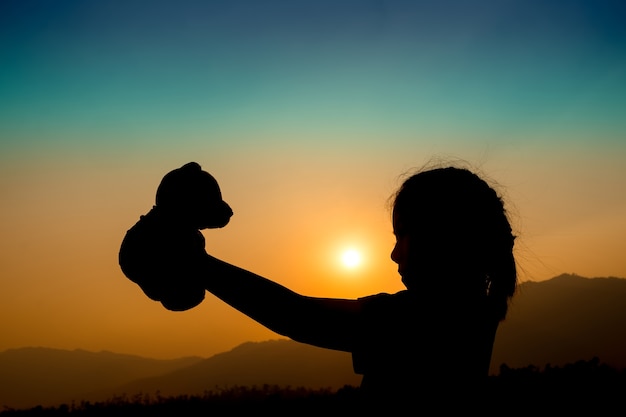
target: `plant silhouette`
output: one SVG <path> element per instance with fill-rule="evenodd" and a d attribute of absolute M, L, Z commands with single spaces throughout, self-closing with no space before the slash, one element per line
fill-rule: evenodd
<path fill-rule="evenodd" d="M 109 415 L 122 416 L 199 416 L 250 413 L 257 415 L 268 412 L 275 416 L 288 416 L 351 415 L 359 408 L 360 392 L 358 387 L 346 386 L 334 392 L 322 389 L 316 390 L 299 387 L 281 387 L 273 385 L 251 386 L 237 386 L 216 390 L 207 390 L 203 394 L 167 396 L 157 393 L 141 393 L 129 396 L 122 394 L 103 401 L 92 402 L 82 401 L 48 407 L 40 406 L 21 410 L 6 408 L 0 412 L 1 417 L 23 416 L 81 416 L 85 417 Z M 585 413 L 596 416 L 611 416 L 624 414 L 623 394 L 626 387 L 626 371 L 603 364 L 598 357 L 588 360 L 582 360 L 559 367 L 547 366 L 543 369 L 530 365 L 520 368 L 513 368 L 503 365 L 500 374 L 488 378 L 485 391 L 481 393 L 484 403 L 482 416 L 502 416 L 504 409 L 507 416 L 550 415 L 570 413 Z M 459 398 L 451 396 L 442 399 L 447 402 L 456 402 Z"/>

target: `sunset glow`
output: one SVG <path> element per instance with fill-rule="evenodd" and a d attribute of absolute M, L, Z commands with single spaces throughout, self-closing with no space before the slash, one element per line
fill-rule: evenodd
<path fill-rule="evenodd" d="M 149 299 L 120 272 L 117 255 L 124 233 L 154 205 L 157 186 L 166 172 L 194 160 L 215 177 L 235 214 L 226 228 L 203 230 L 208 253 L 266 277 L 304 295 L 355 298 L 404 288 L 390 255 L 394 242 L 388 202 L 406 174 L 433 161 L 465 161 L 499 186 L 512 219 L 521 281 L 548 279 L 560 274 L 626 277 L 623 239 L 626 234 L 626 21 L 624 3 L 587 0 L 548 2 L 538 0 L 429 2 L 261 1 L 256 0 L 143 2 L 58 0 L 50 2 L 3 0 L 0 7 L 0 127 L 0 350 L 29 346 L 110 351 L 164 358 L 221 353 L 241 343 L 279 337 L 210 294 L 196 309 L 175 314 Z"/>
<path fill-rule="evenodd" d="M 360 266 L 362 262 L 362 257 L 360 252 L 357 249 L 351 248 L 344 251 L 341 256 L 341 261 L 344 267 L 349 268 L 347 269 L 352 269 L 356 268 Z"/>

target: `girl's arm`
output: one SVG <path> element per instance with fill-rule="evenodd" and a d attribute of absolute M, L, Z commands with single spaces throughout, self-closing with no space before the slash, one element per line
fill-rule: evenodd
<path fill-rule="evenodd" d="M 359 303 L 355 300 L 308 297 L 294 292 L 283 286 L 251 272 L 218 259 L 207 254 L 205 271 L 209 272 L 204 284 L 207 290 L 225 302 L 271 330 L 296 341 L 326 348 L 344 351 L 351 351 L 353 346 L 353 332 L 356 327 L 356 321 L 359 311 Z"/>

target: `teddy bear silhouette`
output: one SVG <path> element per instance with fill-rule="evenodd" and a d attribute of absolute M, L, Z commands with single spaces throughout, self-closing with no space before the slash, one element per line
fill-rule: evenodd
<path fill-rule="evenodd" d="M 147 214 L 140 216 L 140 220 L 127 231 L 122 241 L 119 253 L 119 264 L 125 276 L 138 285 L 150 299 L 161 302 L 164 307 L 173 311 L 183 311 L 193 308 L 203 301 L 205 294 L 205 288 L 202 281 L 200 264 L 206 256 L 205 247 L 205 240 L 200 230 L 225 227 L 233 214 L 232 208 L 223 200 L 217 181 L 196 162 L 189 162 L 181 167 L 168 172 L 162 179 L 157 189 L 155 205 Z"/>

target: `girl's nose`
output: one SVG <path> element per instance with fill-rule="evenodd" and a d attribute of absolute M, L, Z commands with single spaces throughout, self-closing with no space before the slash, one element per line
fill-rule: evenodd
<path fill-rule="evenodd" d="M 391 252 L 391 259 L 397 264 L 401 263 L 400 262 L 400 249 L 398 243 L 396 242 Z"/>

